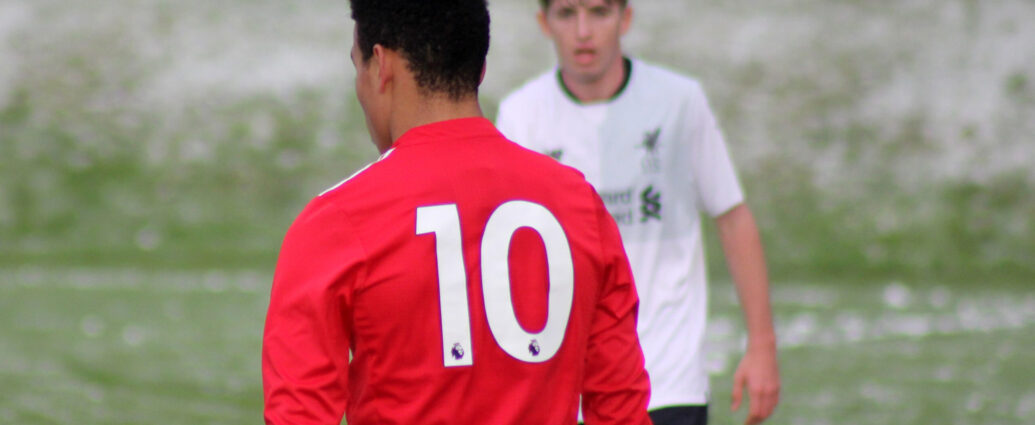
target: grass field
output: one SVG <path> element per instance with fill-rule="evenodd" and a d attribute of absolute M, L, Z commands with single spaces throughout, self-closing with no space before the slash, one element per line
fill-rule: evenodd
<path fill-rule="evenodd" d="M 203 271 L 150 271 L 131 269 L 14 267 L 0 272 L 0 373 L 0 424 L 245 424 L 261 422 L 260 342 L 270 277 L 269 270 Z M 771 424 L 1035 424 L 1035 349 L 1035 295 L 1028 285 L 989 284 L 953 286 L 909 283 L 777 282 L 774 293 L 784 384 L 783 401 Z M 713 424 L 740 423 L 744 415 L 728 413 L 730 380 L 744 340 L 730 285 L 720 282 L 714 286 L 708 342 L 713 380 Z"/>
<path fill-rule="evenodd" d="M 894 6 L 859 0 L 836 2 L 793 0 L 775 2 L 654 0 L 635 4 L 635 25 L 625 40 L 628 53 L 699 77 L 721 122 L 770 251 L 774 274 L 787 277 L 872 274 L 916 277 L 1002 274 L 1035 277 L 1035 172 L 1027 158 L 1035 157 L 1035 56 L 1025 54 L 1035 42 L 1035 4 L 1027 0 L 922 0 Z M 351 87 L 353 71 L 347 56 L 352 30 L 347 1 L 319 0 L 301 3 L 231 0 L 88 0 L 71 5 L 57 0 L 0 0 L 0 263 L 132 264 L 194 260 L 199 249 L 246 261 L 257 253 L 266 262 L 288 223 L 307 200 L 376 157 Z M 552 48 L 536 29 L 533 0 L 495 0 L 487 76 L 481 92 L 486 114 L 492 117 L 503 94 L 554 64 Z"/>

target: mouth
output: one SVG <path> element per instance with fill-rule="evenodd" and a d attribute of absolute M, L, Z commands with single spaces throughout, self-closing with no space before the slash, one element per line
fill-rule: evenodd
<path fill-rule="evenodd" d="M 575 62 L 581 65 L 586 65 L 590 63 L 595 59 L 596 55 L 595 49 L 589 48 L 577 48 L 574 53 Z"/>

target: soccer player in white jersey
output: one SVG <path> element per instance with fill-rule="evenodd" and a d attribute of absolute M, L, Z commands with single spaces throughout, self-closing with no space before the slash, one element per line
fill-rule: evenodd
<path fill-rule="evenodd" d="M 620 40 L 631 24 L 632 12 L 624 0 L 540 0 L 539 25 L 555 46 L 560 65 L 513 92 L 501 103 L 496 125 L 510 139 L 579 169 L 598 190 L 619 226 L 641 298 L 638 328 L 652 386 L 649 408 L 655 424 L 706 424 L 709 394 L 703 346 L 707 313 L 706 277 L 700 218 L 702 212 L 715 219 L 731 274 L 740 299 L 749 336 L 746 352 L 735 371 L 731 410 L 738 410 L 745 389 L 749 398 L 746 424 L 758 424 L 770 416 L 778 403 L 780 384 L 764 254 L 754 217 L 747 205 L 723 138 L 699 83 L 690 78 L 623 55 Z"/>

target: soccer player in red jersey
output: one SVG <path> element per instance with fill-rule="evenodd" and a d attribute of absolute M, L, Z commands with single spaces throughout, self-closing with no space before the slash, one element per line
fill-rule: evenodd
<path fill-rule="evenodd" d="M 378 161 L 312 200 L 287 232 L 278 262 L 263 339 L 263 378 L 267 424 L 339 424 L 344 413 L 349 424 L 574 424 L 581 401 L 586 424 L 648 424 L 649 383 L 636 331 L 638 297 L 617 228 L 598 195 L 577 171 L 508 141 L 482 115 L 477 98 L 489 42 L 489 18 L 485 0 L 351 0 L 352 16 L 357 24 L 351 56 L 356 69 L 356 94 L 365 113 L 369 132 L 382 155 Z"/>

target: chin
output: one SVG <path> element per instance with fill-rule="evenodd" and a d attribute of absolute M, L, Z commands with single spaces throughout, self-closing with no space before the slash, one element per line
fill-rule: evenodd
<path fill-rule="evenodd" d="M 600 80 L 604 74 L 598 67 L 575 67 L 571 69 L 575 72 L 572 73 L 575 78 L 581 82 L 590 83 Z"/>

